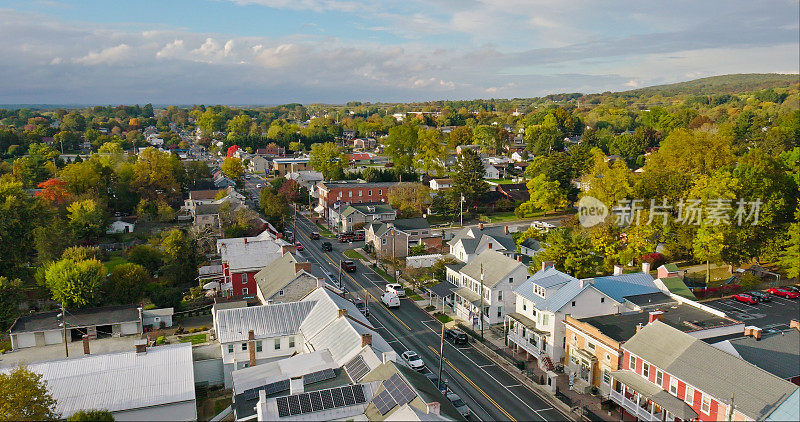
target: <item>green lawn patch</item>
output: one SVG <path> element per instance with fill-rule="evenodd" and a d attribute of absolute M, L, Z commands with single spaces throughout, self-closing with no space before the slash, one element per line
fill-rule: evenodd
<path fill-rule="evenodd" d="M 198 334 L 186 336 L 182 337 L 179 341 L 179 342 L 184 343 L 190 343 L 194 345 L 197 344 L 201 344 L 206 342 L 206 335 L 207 334 L 203 333 L 202 334 Z"/>
<path fill-rule="evenodd" d="M 405 288 L 406 296 L 412 300 L 416 301 L 420 301 L 423 300 L 423 297 L 416 293 L 413 289 Z"/>
<path fill-rule="evenodd" d="M 116 266 L 127 263 L 127 259 L 121 255 L 113 254 L 115 255 L 111 255 L 107 261 L 103 262 L 108 272 L 111 272 Z"/>
<path fill-rule="evenodd" d="M 445 314 L 438 312 L 440 313 L 436 313 L 435 316 L 442 324 L 447 323 L 453 320 L 452 318 Z"/>
<path fill-rule="evenodd" d="M 320 224 L 319 223 L 315 223 L 319 230 L 318 230 L 321 236 L 324 237 L 334 237 L 333 233 L 329 230 Z"/>
<path fill-rule="evenodd" d="M 382 277 L 388 282 L 393 283 L 395 282 L 395 279 L 386 273 L 383 269 L 378 266 L 374 266 L 376 267 L 371 267 L 374 271 Z"/>
<path fill-rule="evenodd" d="M 355 250 L 351 249 L 352 250 L 347 250 L 342 253 L 347 257 L 351 259 L 355 259 L 359 260 L 366 259 L 360 253 Z"/>
<path fill-rule="evenodd" d="M 514 221 L 519 219 L 513 211 L 509 211 L 505 212 L 497 213 L 490 215 L 486 216 L 484 215 L 480 216 L 480 220 L 489 223 L 505 222 Z"/>

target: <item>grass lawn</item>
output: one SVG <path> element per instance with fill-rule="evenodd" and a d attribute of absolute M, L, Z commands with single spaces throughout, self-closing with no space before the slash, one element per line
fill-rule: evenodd
<path fill-rule="evenodd" d="M 520 219 L 515 215 L 514 211 L 508 211 L 506 212 L 496 213 L 488 216 L 482 215 L 479 218 L 480 220 L 488 223 L 505 222 L 514 221 Z"/>
<path fill-rule="evenodd" d="M 442 324 L 447 323 L 453 320 L 452 319 L 452 318 L 445 314 L 441 313 L 436 313 L 435 316 Z"/>
<path fill-rule="evenodd" d="M 347 250 L 342 253 L 347 257 L 351 259 L 356 259 L 360 260 L 365 259 L 360 253 L 352 249 L 351 250 Z"/>
<path fill-rule="evenodd" d="M 125 257 L 120 254 L 115 254 L 110 255 L 108 260 L 103 262 L 108 272 L 110 272 L 117 266 L 128 262 Z"/>
<path fill-rule="evenodd" d="M 202 334 L 197 334 L 193 335 L 185 336 L 178 341 L 182 343 L 187 343 L 189 342 L 193 344 L 201 344 L 206 342 L 206 334 L 204 333 L 200 333 Z"/>
<path fill-rule="evenodd" d="M 417 301 L 423 300 L 423 297 L 416 293 L 413 289 L 405 288 L 404 289 L 406 293 L 406 296 L 412 300 Z"/>
<path fill-rule="evenodd" d="M 378 274 L 386 280 L 387 282 L 392 283 L 396 282 L 394 278 L 388 275 L 382 268 L 378 267 L 372 267 L 371 265 L 370 269 L 371 268 Z"/>
<path fill-rule="evenodd" d="M 334 237 L 333 233 L 319 223 L 314 224 L 318 227 L 320 235 L 323 237 Z"/>
<path fill-rule="evenodd" d="M 514 182 L 513 180 L 509 179 L 487 179 L 487 182 L 497 183 L 498 184 L 508 184 L 521 183 L 519 182 Z"/>

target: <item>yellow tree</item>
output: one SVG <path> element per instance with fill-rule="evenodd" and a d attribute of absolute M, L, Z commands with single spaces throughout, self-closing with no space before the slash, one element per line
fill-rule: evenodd
<path fill-rule="evenodd" d="M 236 157 L 226 157 L 223 162 L 221 166 L 221 170 L 226 176 L 235 181 L 239 181 L 244 174 L 245 169 L 241 159 Z"/>

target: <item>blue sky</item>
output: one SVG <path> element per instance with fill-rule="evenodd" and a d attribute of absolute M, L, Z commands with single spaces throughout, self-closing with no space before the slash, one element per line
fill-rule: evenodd
<path fill-rule="evenodd" d="M 272 104 L 290 102 L 403 101 L 537 96 L 560 92 L 602 92 L 686 80 L 718 74 L 765 72 L 797 73 L 800 60 L 800 3 L 796 0 L 741 1 L 737 0 L 672 1 L 666 2 L 566 0 L 207 0 L 116 1 L 0 0 L 0 103 L 175 103 Z"/>

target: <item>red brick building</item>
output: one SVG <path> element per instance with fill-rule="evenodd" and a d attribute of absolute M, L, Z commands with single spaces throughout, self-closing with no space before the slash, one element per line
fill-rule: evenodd
<path fill-rule="evenodd" d="M 324 216 L 328 217 L 329 207 L 337 201 L 343 204 L 374 203 L 388 202 L 388 191 L 399 184 L 398 182 L 376 182 L 372 183 L 368 182 L 344 181 L 345 182 L 334 181 L 324 182 L 318 183 L 318 205 L 324 208 Z"/>
<path fill-rule="evenodd" d="M 260 235 L 253 237 L 222 239 L 217 240 L 217 252 L 221 255 L 222 275 L 222 280 L 219 287 L 225 296 L 256 296 L 256 287 L 255 274 L 276 259 L 282 256 L 285 251 L 294 250 L 294 246 L 276 237 L 267 230 Z"/>

